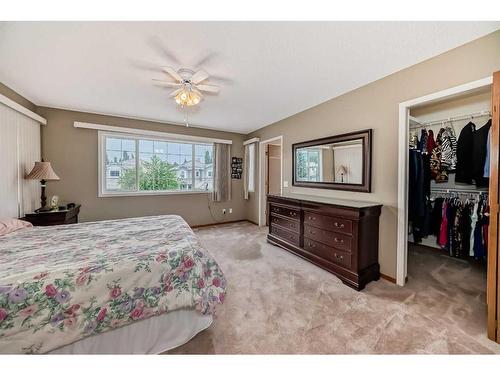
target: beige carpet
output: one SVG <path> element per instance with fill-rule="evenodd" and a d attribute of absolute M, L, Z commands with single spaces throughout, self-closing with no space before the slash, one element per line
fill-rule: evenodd
<path fill-rule="evenodd" d="M 486 339 L 485 271 L 479 266 L 444 256 L 425 248 L 411 248 L 409 258 L 409 281 L 406 287 L 401 288 L 385 280 L 370 283 L 363 291 L 357 292 L 346 286 L 333 275 L 285 251 L 266 242 L 266 229 L 245 222 L 204 228 L 196 230 L 203 244 L 219 262 L 227 278 L 228 290 L 225 303 L 219 310 L 213 325 L 186 344 L 169 352 L 174 354 L 187 353 L 228 354 L 319 353 L 500 353 L 500 346 Z"/>

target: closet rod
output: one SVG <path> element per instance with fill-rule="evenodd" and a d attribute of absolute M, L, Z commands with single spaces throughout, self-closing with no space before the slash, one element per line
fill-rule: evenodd
<path fill-rule="evenodd" d="M 477 112 L 465 115 L 458 116 L 454 117 L 450 117 L 445 119 L 429 121 L 430 122 L 420 123 L 416 125 L 410 125 L 410 128 L 418 128 L 430 126 L 442 125 L 446 123 L 450 123 L 456 121 L 465 120 L 469 119 L 471 120 L 475 118 L 482 117 L 491 117 L 491 111 L 480 111 L 482 112 Z M 418 121 L 415 117 L 414 120 Z"/>
<path fill-rule="evenodd" d="M 431 193 L 435 192 L 438 193 L 455 193 L 453 192 L 461 193 L 480 194 L 484 194 L 482 193 L 488 194 L 488 190 L 472 190 L 452 188 L 431 188 Z"/>

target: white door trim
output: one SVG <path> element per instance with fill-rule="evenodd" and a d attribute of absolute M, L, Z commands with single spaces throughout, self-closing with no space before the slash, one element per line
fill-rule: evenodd
<path fill-rule="evenodd" d="M 397 248 L 397 270 L 396 279 L 397 285 L 404 286 L 407 273 L 407 263 L 408 217 L 407 213 L 408 207 L 408 156 L 409 122 L 409 115 L 410 109 L 416 107 L 451 98 L 476 91 L 492 85 L 493 77 L 492 76 L 420 97 L 400 103 L 399 106 L 399 128 L 398 167 L 398 193 Z"/>
<path fill-rule="evenodd" d="M 283 136 L 281 135 L 276 137 L 275 137 L 259 142 L 259 208 L 258 213 L 259 221 L 258 219 L 259 226 L 265 226 L 266 221 L 265 218 L 265 207 L 266 203 L 265 184 L 266 163 L 265 150 L 265 145 L 273 143 L 276 144 L 279 140 L 281 157 L 280 178 L 280 188 L 281 194 L 283 189 Z"/>

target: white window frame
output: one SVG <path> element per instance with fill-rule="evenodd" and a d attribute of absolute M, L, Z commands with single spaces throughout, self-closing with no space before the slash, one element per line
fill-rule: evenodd
<path fill-rule="evenodd" d="M 109 197 L 132 196 L 164 195 L 187 194 L 210 194 L 213 190 L 178 190 L 132 191 L 109 191 L 105 189 L 106 185 L 106 169 L 104 165 L 104 159 L 106 143 L 105 141 L 106 137 L 125 138 L 135 140 L 146 140 L 182 143 L 198 145 L 213 145 L 213 142 L 196 139 L 191 140 L 179 139 L 172 137 L 167 137 L 152 135 L 150 133 L 140 134 L 123 133 L 106 131 L 99 130 L 98 133 L 98 197 Z M 138 146 L 136 146 L 136 171 L 138 180 L 139 165 L 138 164 L 140 159 Z M 193 166 L 195 163 L 195 147 L 193 147 L 192 158 Z M 194 173 L 192 173 L 192 179 L 191 186 L 195 186 L 195 180 Z"/>

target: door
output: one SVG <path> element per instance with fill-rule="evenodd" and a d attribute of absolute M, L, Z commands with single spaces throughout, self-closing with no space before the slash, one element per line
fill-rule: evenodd
<path fill-rule="evenodd" d="M 491 133 L 490 156 L 490 180 L 489 191 L 490 219 L 489 232 L 488 255 L 487 294 L 488 316 L 488 336 L 490 339 L 500 343 L 500 335 L 498 322 L 500 318 L 500 284 L 499 271 L 500 267 L 499 246 L 499 173 L 498 169 L 500 160 L 499 148 L 500 140 L 500 134 L 499 130 L 500 122 L 500 71 L 493 74 L 492 101 L 492 122 Z"/>

